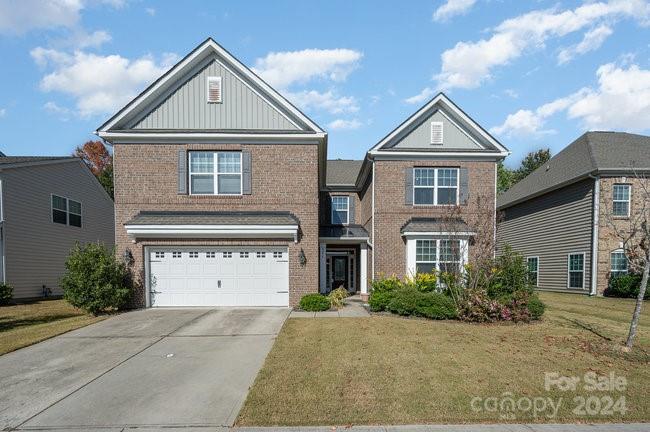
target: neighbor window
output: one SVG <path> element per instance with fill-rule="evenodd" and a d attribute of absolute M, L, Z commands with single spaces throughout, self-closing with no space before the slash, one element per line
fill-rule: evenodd
<path fill-rule="evenodd" d="M 242 175 L 241 152 L 189 152 L 189 161 L 190 169 L 189 173 L 190 181 L 190 193 L 198 195 L 242 195 Z"/>
<path fill-rule="evenodd" d="M 414 168 L 413 201 L 415 205 L 456 205 L 458 202 L 458 169 L 454 168 Z"/>
<path fill-rule="evenodd" d="M 331 218 L 332 224 L 349 224 L 349 196 L 332 196 L 331 199 Z"/>
<path fill-rule="evenodd" d="M 610 271 L 611 279 L 624 274 L 628 274 L 628 262 L 624 252 L 622 250 L 618 250 L 611 253 L 610 258 Z"/>
<path fill-rule="evenodd" d="M 539 261 L 539 257 L 528 257 L 527 260 L 528 275 L 529 279 L 529 283 L 534 286 L 538 286 Z"/>
<path fill-rule="evenodd" d="M 569 254 L 568 261 L 568 288 L 577 289 L 584 289 L 584 265 L 585 257 L 584 253 L 576 253 L 574 254 Z"/>
<path fill-rule="evenodd" d="M 81 203 L 67 198 L 54 195 L 52 195 L 51 208 L 52 206 L 52 222 L 77 227 L 82 227 L 82 216 Z"/>
<path fill-rule="evenodd" d="M 422 239 L 416 241 L 416 252 L 415 267 L 416 273 L 430 273 L 434 271 L 449 272 L 457 272 L 460 268 L 461 259 L 460 248 L 460 240 L 448 240 Z"/>
<path fill-rule="evenodd" d="M 615 184 L 613 187 L 613 216 L 629 216 L 630 212 L 630 184 Z"/>

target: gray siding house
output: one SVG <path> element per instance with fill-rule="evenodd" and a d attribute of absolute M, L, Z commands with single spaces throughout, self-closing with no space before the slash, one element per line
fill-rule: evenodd
<path fill-rule="evenodd" d="M 14 287 L 14 298 L 23 299 L 62 294 L 58 282 L 65 269 L 64 264 L 70 250 L 76 243 L 100 242 L 111 248 L 114 244 L 114 213 L 113 202 L 91 172 L 80 159 L 72 157 L 0 157 L 0 280 Z"/>
<path fill-rule="evenodd" d="M 538 288 L 544 290 L 573 292 L 597 295 L 604 293 L 612 276 L 627 271 L 625 256 L 620 243 L 612 234 L 611 223 L 625 225 L 639 205 L 640 194 L 635 194 L 635 183 L 650 181 L 643 178 L 650 170 L 650 137 L 625 133 L 609 132 L 588 132 L 581 136 L 541 167 L 497 198 L 498 212 L 497 247 L 500 252 L 507 244 L 525 256 Z"/>

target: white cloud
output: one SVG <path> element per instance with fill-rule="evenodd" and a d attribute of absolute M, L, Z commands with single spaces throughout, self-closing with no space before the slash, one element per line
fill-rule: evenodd
<path fill-rule="evenodd" d="M 30 52 L 38 65 L 52 69 L 40 82 L 40 88 L 46 92 L 59 92 L 74 98 L 78 115 L 85 116 L 112 113 L 129 101 L 145 86 L 160 76 L 176 61 L 178 56 L 167 54 L 158 62 L 150 56 L 145 56 L 132 60 L 116 55 L 105 56 L 79 51 L 70 54 L 60 51 L 38 47 Z"/>
<path fill-rule="evenodd" d="M 514 99 L 516 99 L 520 96 L 519 95 L 514 89 L 507 89 L 503 91 L 506 95 Z"/>
<path fill-rule="evenodd" d="M 63 41 L 62 45 L 69 46 L 76 49 L 94 48 L 98 48 L 102 45 L 112 40 L 111 36 L 108 32 L 101 30 L 88 33 L 80 29 L 68 37 Z"/>
<path fill-rule="evenodd" d="M 332 89 L 325 92 L 319 92 L 315 90 L 305 90 L 297 92 L 285 92 L 286 97 L 302 109 L 306 110 L 313 109 L 321 109 L 333 114 L 348 113 L 359 111 L 359 106 L 356 98 L 349 96 L 338 96 Z"/>
<path fill-rule="evenodd" d="M 496 27 L 490 37 L 476 42 L 459 42 L 452 48 L 445 51 L 441 56 L 442 62 L 441 71 L 433 77 L 442 89 L 459 88 L 476 88 L 486 80 L 490 79 L 495 68 L 506 64 L 536 48 L 541 48 L 549 38 L 558 38 L 597 24 L 604 20 L 614 21 L 623 18 L 633 18 L 645 25 L 650 17 L 650 4 L 645 0 L 611 0 L 607 2 L 588 2 L 572 10 L 559 11 L 556 9 L 536 10 L 504 21 Z"/>
<path fill-rule="evenodd" d="M 569 62 L 576 56 L 598 49 L 613 32 L 612 28 L 610 26 L 603 24 L 585 33 L 581 42 L 573 46 L 561 50 L 558 56 L 558 63 L 563 64 Z"/>
<path fill-rule="evenodd" d="M 435 90 L 429 87 L 426 87 L 418 94 L 405 99 L 404 98 L 404 102 L 408 104 L 421 104 L 432 97 L 436 92 Z"/>
<path fill-rule="evenodd" d="M 151 16 L 155 16 L 156 12 L 156 9 L 152 7 L 147 7 L 149 8 L 145 8 L 145 12 L 149 15 Z"/>
<path fill-rule="evenodd" d="M 443 22 L 448 20 L 453 17 L 458 15 L 462 15 L 466 13 L 472 8 L 476 1 L 477 0 L 447 0 L 444 4 L 437 8 L 433 15 L 433 21 Z"/>
<path fill-rule="evenodd" d="M 329 129 L 334 130 L 352 130 L 360 128 L 362 124 L 359 120 L 355 119 L 348 120 L 342 119 L 336 119 L 327 125 Z"/>
<path fill-rule="evenodd" d="M 344 81 L 353 70 L 358 67 L 358 63 L 364 54 L 358 51 L 347 49 L 306 49 L 301 51 L 279 52 L 271 52 L 264 57 L 256 60 L 253 70 L 257 73 L 271 85 L 280 89 L 285 89 L 294 83 L 304 83 L 315 78 L 319 78 L 337 82 Z"/>
<path fill-rule="evenodd" d="M 543 129 L 546 119 L 560 112 L 565 112 L 568 119 L 580 120 L 583 128 L 589 130 L 620 130 L 638 132 L 650 129 L 650 70 L 640 68 L 636 65 L 618 66 L 614 62 L 600 66 L 597 71 L 598 88 L 584 88 L 565 97 L 559 98 L 541 106 L 534 111 L 528 110 L 520 110 L 508 116 L 502 125 L 491 128 L 490 132 L 499 135 L 510 136 L 521 135 L 519 136 L 546 134 L 553 131 Z"/>
<path fill-rule="evenodd" d="M 73 113 L 69 108 L 59 106 L 59 105 L 52 101 L 48 101 L 43 105 L 43 109 L 47 112 L 54 115 L 58 116 L 61 120 L 65 121 L 69 120 Z"/>
<path fill-rule="evenodd" d="M 0 118 L 5 117 L 5 116 L 7 112 L 6 108 L 0 108 Z"/>

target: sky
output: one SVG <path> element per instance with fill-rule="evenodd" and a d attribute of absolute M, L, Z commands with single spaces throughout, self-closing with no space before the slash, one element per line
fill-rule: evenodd
<path fill-rule="evenodd" d="M 521 0 L 325 1 L 284 0 L 276 1 L 28 0 L 0 0 L 0 150 L 8 155 L 69 155 L 77 145 L 95 137 L 93 133 L 102 123 L 205 39 L 212 37 L 294 103 L 329 133 L 328 158 L 362 159 L 366 151 L 441 90 L 512 152 L 505 163 L 514 168 L 527 152 L 548 147 L 555 154 L 587 130 L 613 130 L 647 134 L 650 128 L 650 0 L 570 1 Z"/>

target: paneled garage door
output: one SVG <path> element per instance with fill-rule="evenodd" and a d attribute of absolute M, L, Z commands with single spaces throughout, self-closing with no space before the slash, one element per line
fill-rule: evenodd
<path fill-rule="evenodd" d="M 150 303 L 152 307 L 171 306 L 289 306 L 288 284 L 288 252 L 286 247 L 269 247 L 187 248 L 166 248 L 150 248 L 149 253 L 150 293 Z"/>

